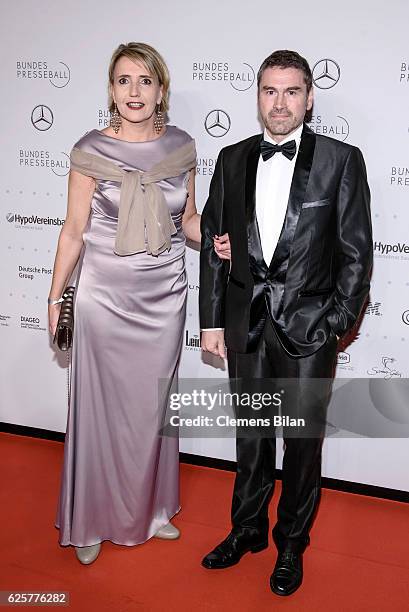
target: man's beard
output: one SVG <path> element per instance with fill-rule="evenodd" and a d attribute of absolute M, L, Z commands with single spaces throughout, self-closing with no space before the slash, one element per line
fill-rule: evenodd
<path fill-rule="evenodd" d="M 278 113 L 271 111 L 268 113 L 266 125 L 271 134 L 284 135 L 289 133 L 294 130 L 296 126 L 296 122 L 293 114 L 288 112 L 288 111 L 279 118 L 277 116 L 272 119 L 272 115 L 277 115 Z"/>

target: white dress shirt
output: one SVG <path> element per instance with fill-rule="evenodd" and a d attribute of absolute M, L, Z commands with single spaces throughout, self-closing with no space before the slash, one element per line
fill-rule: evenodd
<path fill-rule="evenodd" d="M 280 153 L 275 153 L 269 160 L 264 161 L 260 153 L 257 171 L 256 182 L 256 214 L 259 230 L 262 249 L 265 262 L 269 266 L 280 235 L 286 212 L 292 180 L 303 128 L 303 123 L 297 129 L 287 136 L 279 143 L 275 142 L 264 129 L 264 139 L 273 144 L 283 144 L 292 140 L 296 141 L 296 154 L 291 161 Z M 225 328 L 202 328 L 201 331 L 217 331 Z"/>
<path fill-rule="evenodd" d="M 264 129 L 264 139 L 268 142 L 281 145 L 292 140 L 296 142 L 296 154 L 291 161 L 281 153 L 275 153 L 270 159 L 265 162 L 260 154 L 257 171 L 256 184 L 256 212 L 262 249 L 265 262 L 269 266 L 275 250 L 281 231 L 286 212 L 293 175 L 302 133 L 303 125 L 301 124 L 298 128 L 279 143 L 275 142 Z"/>

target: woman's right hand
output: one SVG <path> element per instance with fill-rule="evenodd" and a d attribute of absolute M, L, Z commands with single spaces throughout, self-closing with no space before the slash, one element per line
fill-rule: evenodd
<path fill-rule="evenodd" d="M 216 253 L 220 259 L 231 260 L 231 247 L 230 242 L 229 235 L 230 234 L 226 233 L 221 236 L 215 235 L 214 238 L 214 248 Z"/>
<path fill-rule="evenodd" d="M 92 199 L 96 183 L 95 179 L 85 176 L 72 169 L 69 176 L 68 193 L 68 202 L 66 218 L 60 232 L 53 269 L 53 275 L 49 293 L 49 298 L 56 298 L 60 296 L 78 262 L 81 251 L 84 245 L 83 236 L 90 215 Z M 62 304 L 50 305 L 48 307 L 48 324 L 50 334 L 54 337 Z"/>
<path fill-rule="evenodd" d="M 49 331 L 52 336 L 53 340 L 56 330 L 59 316 L 61 307 L 61 302 L 60 304 L 50 305 L 48 307 L 48 313 Z"/>

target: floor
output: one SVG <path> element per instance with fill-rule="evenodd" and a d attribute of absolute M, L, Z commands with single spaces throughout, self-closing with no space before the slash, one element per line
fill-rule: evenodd
<path fill-rule="evenodd" d="M 182 537 L 175 541 L 152 540 L 138 547 L 124 547 L 105 542 L 98 560 L 90 566 L 80 565 L 72 548 L 58 546 L 58 532 L 53 525 L 63 452 L 62 443 L 0 433 L 1 488 L 0 493 L 0 591 L 68 591 L 70 595 L 69 609 L 75 611 L 168 611 L 189 612 L 234 610 L 240 611 L 283 609 L 292 611 L 379 612 L 409 609 L 409 508 L 407 504 L 344 493 L 324 490 L 318 517 L 311 533 L 311 544 L 304 556 L 304 583 L 292 597 L 280 598 L 270 592 L 269 579 L 276 557 L 273 545 L 261 553 L 245 555 L 239 565 L 222 571 L 207 571 L 200 566 L 201 557 L 227 535 L 230 528 L 229 509 L 234 475 L 230 472 L 181 464 L 182 510 L 173 522 L 181 529 Z M 280 487 L 278 483 L 271 507 L 272 524 Z"/>

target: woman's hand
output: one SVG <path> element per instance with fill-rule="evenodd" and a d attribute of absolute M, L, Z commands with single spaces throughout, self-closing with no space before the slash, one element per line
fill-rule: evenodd
<path fill-rule="evenodd" d="M 56 330 L 59 316 L 61 307 L 61 302 L 60 304 L 50 305 L 48 307 L 48 313 L 49 331 L 52 336 L 53 340 Z"/>
<path fill-rule="evenodd" d="M 216 253 L 220 259 L 224 259 L 231 260 L 231 250 L 229 236 L 227 232 L 221 236 L 214 235 L 214 248 Z"/>

